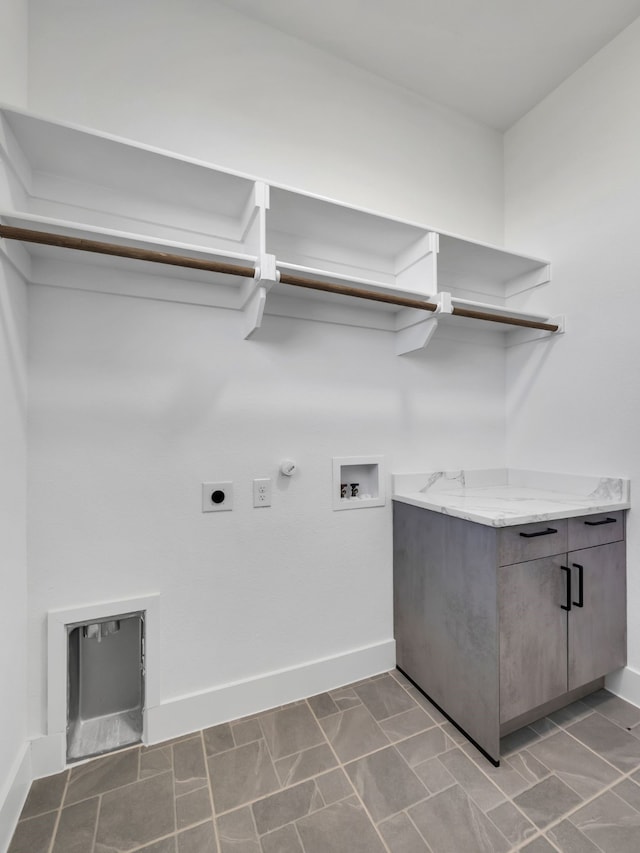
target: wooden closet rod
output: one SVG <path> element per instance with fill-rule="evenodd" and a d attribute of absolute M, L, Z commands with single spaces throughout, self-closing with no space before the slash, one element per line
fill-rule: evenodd
<path fill-rule="evenodd" d="M 67 236 L 4 225 L 0 225 L 0 238 L 32 243 L 170 265 L 249 278 L 254 278 L 255 268 L 238 265 L 192 258 L 180 255 Z M 281 272 L 279 281 L 284 284 L 432 312 L 436 311 L 438 306 L 434 303 L 341 285 L 333 284 L 314 279 L 309 279 Z M 559 329 L 557 325 L 457 307 L 453 307 L 453 315 L 488 321 L 508 325 L 555 332 Z"/>

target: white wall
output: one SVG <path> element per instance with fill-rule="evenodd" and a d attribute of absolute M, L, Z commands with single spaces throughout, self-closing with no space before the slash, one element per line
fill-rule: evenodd
<path fill-rule="evenodd" d="M 421 467 L 502 465 L 504 449 L 504 352 L 441 341 L 432 344 L 427 357 L 396 358 L 391 333 L 268 317 L 260 340 L 244 342 L 236 312 L 34 286 L 31 291 L 30 434 L 30 548 L 31 732 L 37 736 L 45 725 L 45 614 L 48 609 L 161 592 L 160 661 L 162 702 L 392 640 L 391 557 L 391 506 L 336 513 L 331 508 L 331 458 L 335 455 L 383 454 L 389 471 Z M 180 151 L 282 183 L 492 241 L 502 237 L 502 137 L 211 2 L 36 0 L 31 4 L 30 107 L 34 111 Z M 231 513 L 200 513 L 200 482 L 213 479 L 234 480 L 237 506 Z M 249 502 L 252 477 L 274 477 L 274 506 L 254 511 Z M 296 458 L 301 472 L 291 481 L 277 480 L 277 465 L 286 455 Z"/>
<path fill-rule="evenodd" d="M 27 302 L 25 285 L 6 261 L 0 260 L 0 582 L 2 602 L 0 618 L 0 680 L 2 699 L 0 703 L 0 850 L 20 807 L 19 795 L 14 788 L 27 742 L 27 651 L 26 478 L 27 381 L 26 352 Z"/>
<path fill-rule="evenodd" d="M 505 134 L 507 241 L 527 242 L 531 250 L 553 259 L 553 285 L 540 297 L 557 312 L 567 312 L 568 334 L 533 355 L 517 348 L 508 357 L 508 456 L 510 465 L 585 473 L 630 476 L 636 485 L 640 480 L 640 395 L 637 376 L 640 303 L 640 98 L 640 23 L 639 19 Z M 629 629 L 629 665 L 640 672 L 640 536 L 635 511 L 630 511 L 628 529 Z M 640 703 L 640 680 L 635 698 Z"/>
<path fill-rule="evenodd" d="M 4 849 L 22 804 L 28 782 L 27 719 L 27 652 L 26 475 L 27 382 L 26 351 L 27 300 L 25 285 L 6 261 L 0 259 L 0 589 L 2 593 L 2 610 L 0 614 L 0 682 L 2 699 L 0 703 L 0 849 Z M 25 106 L 27 94 L 27 0 L 3 0 L 0 33 L 0 102 Z"/>
<path fill-rule="evenodd" d="M 26 106 L 28 89 L 27 80 L 28 30 L 28 0 L 2 0 L 0 16 L 0 102 L 22 107 Z"/>
<path fill-rule="evenodd" d="M 389 470 L 438 465 L 499 466 L 503 455 L 503 351 L 492 348 L 473 349 L 446 341 L 433 343 L 428 358 L 396 358 L 391 333 L 266 316 L 259 340 L 242 341 L 240 314 L 231 311 L 36 286 L 31 290 L 30 480 L 30 590 L 34 732 L 42 731 L 44 707 L 44 615 L 48 609 L 161 592 L 161 692 L 163 701 L 390 640 L 392 636 L 391 553 L 391 507 L 333 512 L 331 502 L 331 460 L 334 455 L 383 454 Z M 235 482 L 235 508 L 231 513 L 201 514 L 200 482 L 218 479 Z M 251 507 L 251 479 L 273 477 L 273 507 L 258 510 Z M 277 476 L 278 463 L 288 455 L 297 461 L 300 471 L 290 480 Z"/>
<path fill-rule="evenodd" d="M 502 240 L 502 135 L 441 107 L 424 101 L 353 66 L 209 0 L 32 0 L 30 7 L 30 110 L 126 136 L 285 184 L 491 242 Z"/>

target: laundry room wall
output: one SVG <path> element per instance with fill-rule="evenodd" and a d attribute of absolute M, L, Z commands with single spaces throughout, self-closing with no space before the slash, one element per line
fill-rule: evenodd
<path fill-rule="evenodd" d="M 508 241 L 528 240 L 533 250 L 553 259 L 553 285 L 540 295 L 555 312 L 567 314 L 567 333 L 534 354 L 515 347 L 508 355 L 508 456 L 510 465 L 632 478 L 632 505 L 640 475 L 640 396 L 637 385 L 638 342 L 637 319 L 640 309 L 640 243 L 637 236 L 640 219 L 640 101 L 637 94 L 640 80 L 640 20 L 635 21 L 512 128 L 505 136 L 506 178 L 506 233 Z M 637 615 L 640 604 L 640 533 L 633 507 L 628 516 L 628 669 L 609 680 L 609 686 L 640 705 L 640 626 Z"/>
<path fill-rule="evenodd" d="M 0 682 L 3 686 L 0 704 L 0 850 L 8 841 L 30 780 L 30 757 L 27 740 L 27 588 L 26 515 L 27 351 L 27 286 L 8 261 L 0 254 L 0 587 L 2 594 L 2 609 L 0 621 Z M 0 102 L 26 107 L 27 79 L 27 0 L 7 0 L 2 9 L 2 25 L 0 29 Z"/>
<path fill-rule="evenodd" d="M 228 696 L 249 684 L 241 711 L 280 703 L 393 665 L 391 505 L 338 513 L 332 509 L 332 456 L 383 455 L 387 472 L 453 467 L 494 467 L 504 463 L 504 351 L 437 336 L 424 354 L 400 358 L 394 354 L 392 332 L 268 316 L 255 340 L 244 341 L 238 313 L 199 306 L 32 285 L 30 291 L 30 730 L 35 737 L 46 731 L 46 613 L 51 610 L 160 592 L 160 636 L 148 662 L 157 668 L 161 688 L 154 732 L 165 737 L 203 721 L 218 722 Z M 481 239 L 497 241 L 502 237 L 502 142 L 500 134 L 418 98 L 215 3 L 197 0 L 88 3 L 77 0 L 35 0 L 31 6 L 30 110 L 52 118 L 74 122 L 197 157 L 269 180 Z M 235 494 L 232 512 L 201 513 L 201 482 L 233 480 Z M 272 507 L 253 509 L 250 484 L 254 477 L 273 477 Z M 277 473 L 284 457 L 295 458 L 299 470 L 289 481 Z"/>

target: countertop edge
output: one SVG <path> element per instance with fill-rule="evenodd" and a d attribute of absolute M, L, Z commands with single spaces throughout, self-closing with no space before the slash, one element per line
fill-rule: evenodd
<path fill-rule="evenodd" d="M 486 526 L 499 528 L 566 518 L 570 518 L 629 509 L 631 505 L 629 501 L 613 502 L 588 506 L 574 506 L 568 505 L 559 510 L 530 515 L 523 514 L 505 517 L 495 518 L 454 507 L 447 507 L 440 503 L 430 501 L 421 496 L 413 496 L 396 493 L 392 495 L 392 501 L 396 501 L 476 523 Z"/>

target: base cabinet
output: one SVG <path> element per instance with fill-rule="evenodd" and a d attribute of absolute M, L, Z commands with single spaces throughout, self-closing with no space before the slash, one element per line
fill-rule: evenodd
<path fill-rule="evenodd" d="M 573 701 L 577 692 L 626 663 L 626 568 L 623 512 L 497 529 L 394 501 L 394 617 L 398 666 L 492 759 L 498 762 L 500 734 L 546 713 L 547 705 Z"/>

